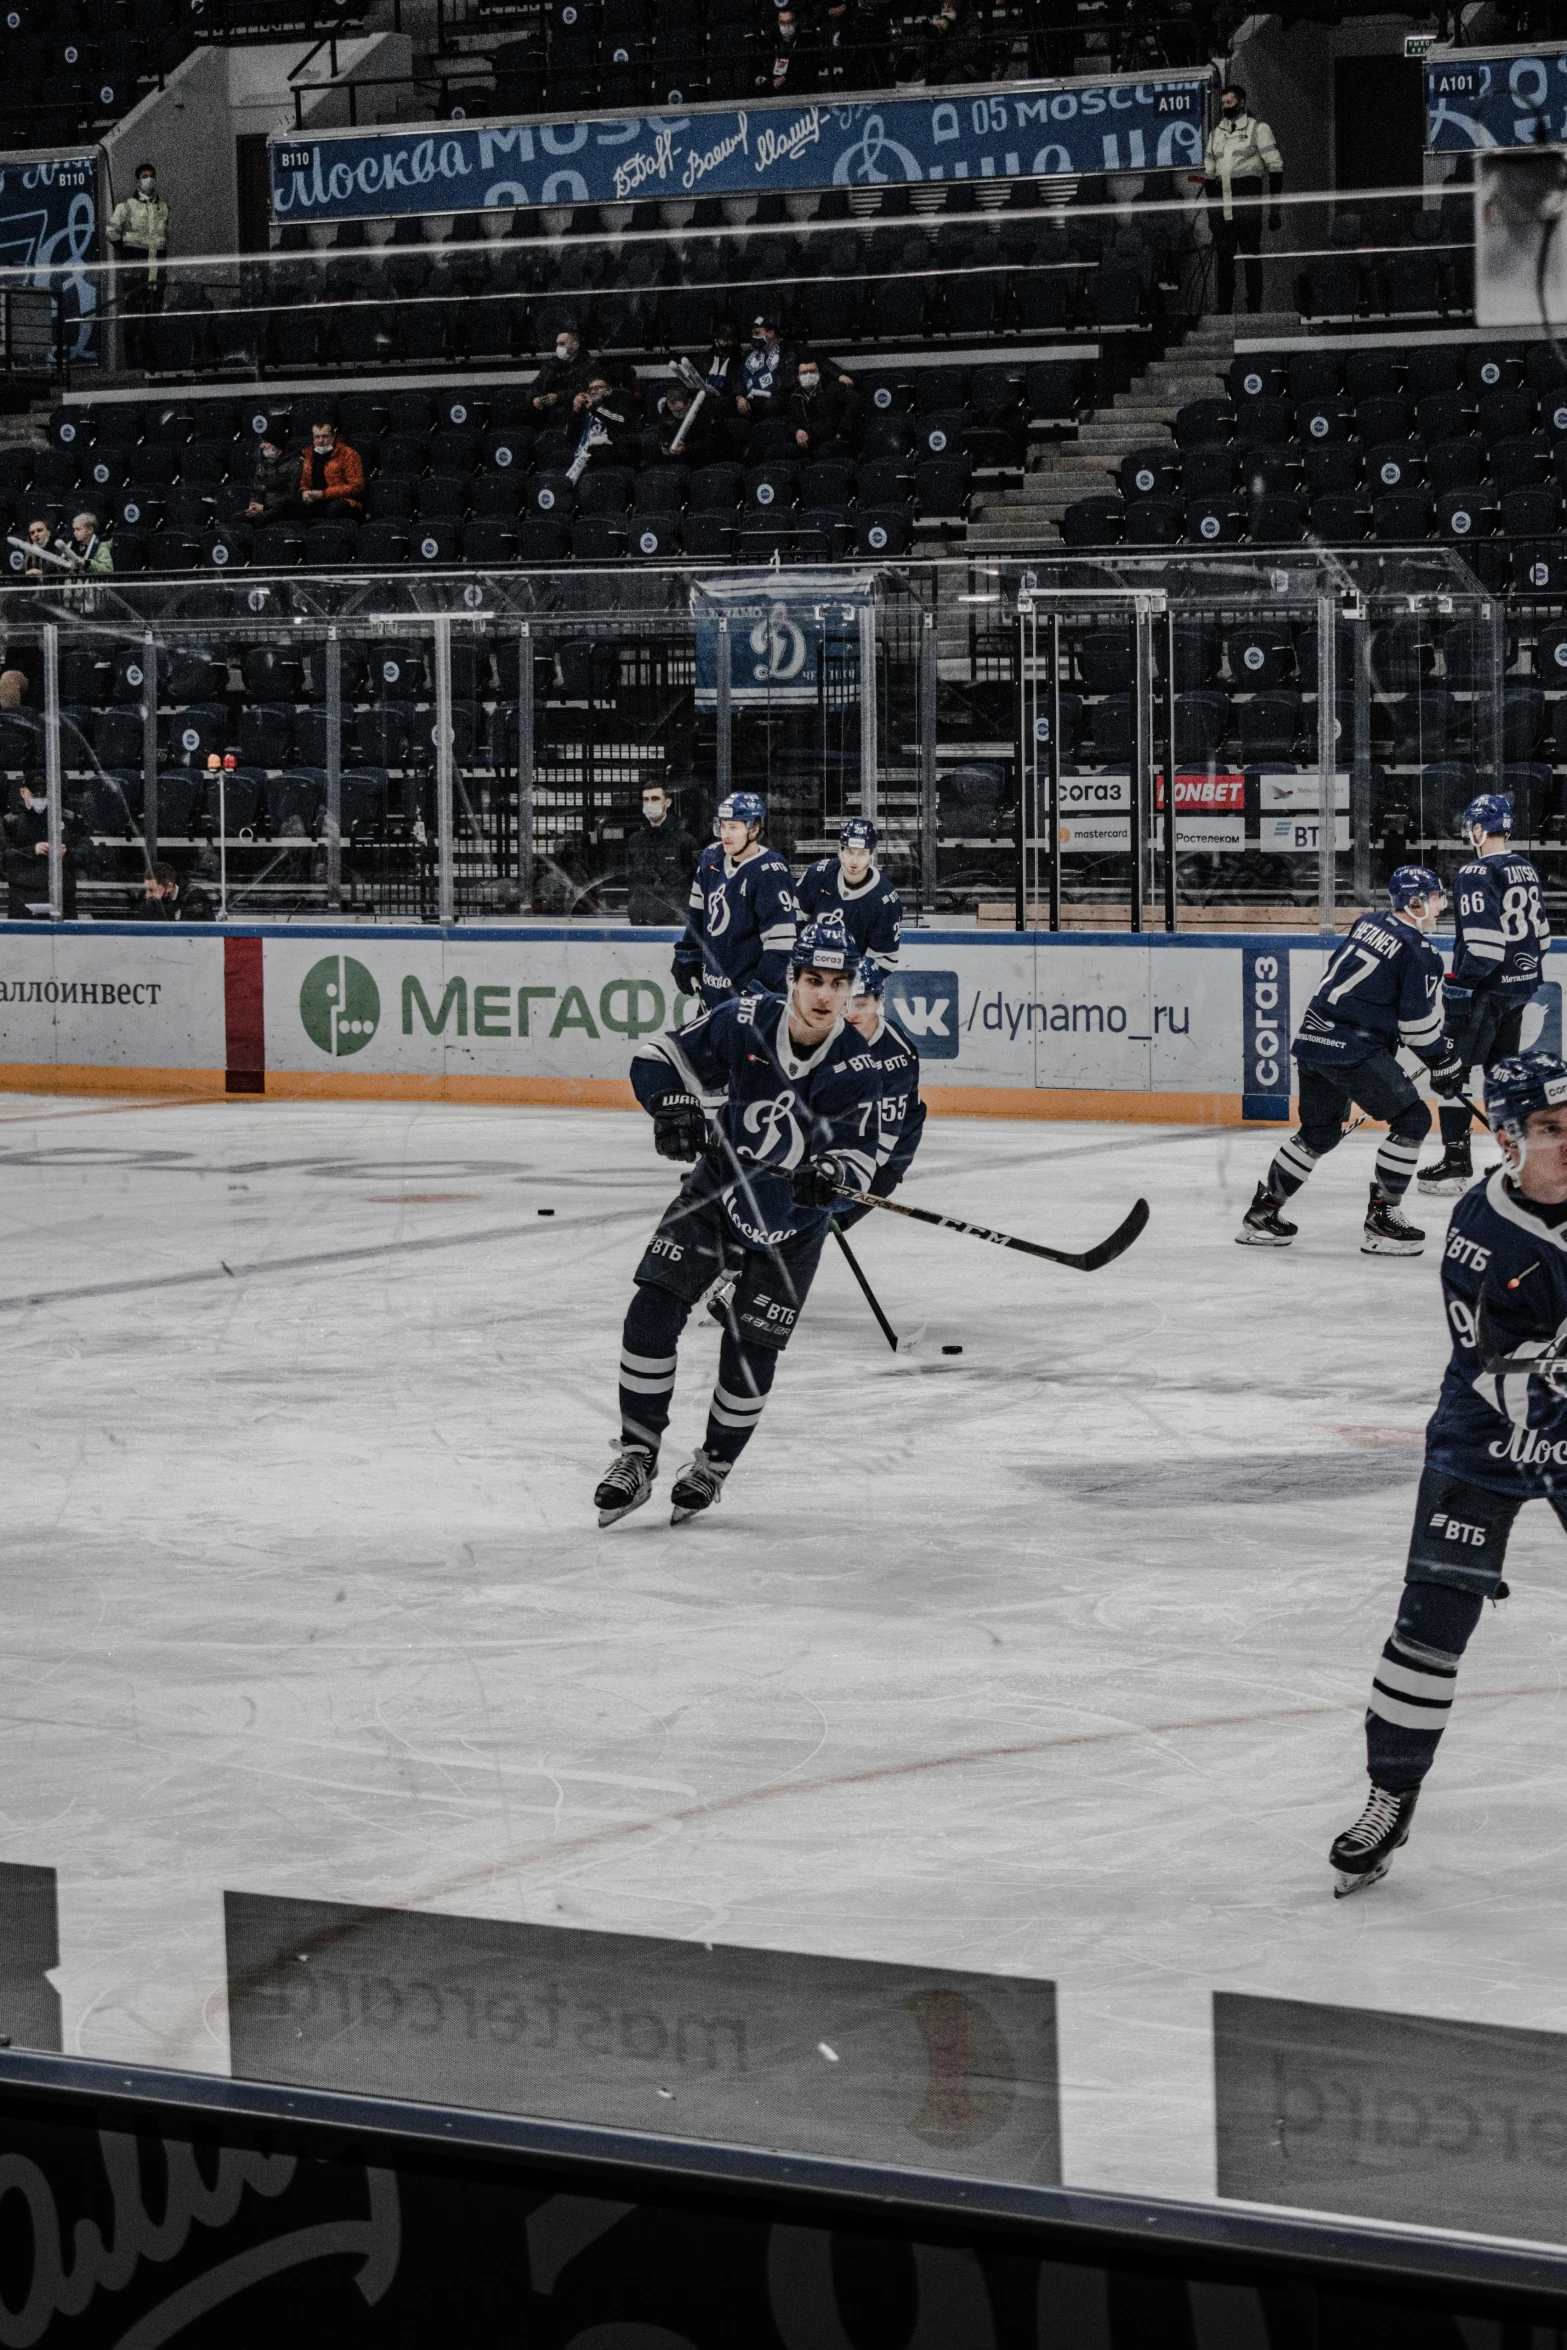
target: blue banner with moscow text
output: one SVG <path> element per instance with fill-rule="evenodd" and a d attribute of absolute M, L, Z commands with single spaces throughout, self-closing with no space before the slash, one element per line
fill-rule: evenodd
<path fill-rule="evenodd" d="M 931 91 L 833 106 L 795 101 L 629 118 L 499 121 L 272 139 L 269 149 L 275 218 L 328 220 L 550 204 L 622 202 L 638 197 L 818 190 L 833 186 L 1191 167 L 1201 161 L 1207 75 L 1164 81 L 1038 86 L 1019 84 L 980 93 Z"/>
<path fill-rule="evenodd" d="M 1460 54 L 1424 62 L 1424 79 L 1428 150 L 1457 151 L 1567 141 L 1567 49 L 1538 49 L 1508 55 L 1466 59 Z"/>

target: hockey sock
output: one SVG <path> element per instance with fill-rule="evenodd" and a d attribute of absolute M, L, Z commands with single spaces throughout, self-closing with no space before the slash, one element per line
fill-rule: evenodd
<path fill-rule="evenodd" d="M 1443 1103 L 1439 1111 L 1440 1136 L 1445 1148 L 1451 1150 L 1455 1144 L 1467 1143 L 1470 1136 L 1472 1123 L 1470 1111 L 1461 1104 Z"/>
<path fill-rule="evenodd" d="M 1267 1189 L 1274 1198 L 1283 1201 L 1288 1200 L 1306 1181 L 1321 1154 L 1308 1147 L 1302 1132 L 1298 1131 L 1279 1147 L 1267 1176 Z"/>
<path fill-rule="evenodd" d="M 711 1401 L 704 1448 L 710 1458 L 732 1462 L 738 1458 L 755 1429 L 776 1372 L 779 1351 L 773 1347 L 748 1346 L 727 1330 L 720 1349 L 718 1374 Z"/>
<path fill-rule="evenodd" d="M 1374 1178 L 1379 1193 L 1387 1202 L 1397 1202 L 1402 1198 L 1414 1174 L 1420 1149 L 1429 1131 L 1430 1121 L 1429 1112 L 1424 1102 L 1418 1102 L 1394 1118 L 1377 1151 Z"/>
<path fill-rule="evenodd" d="M 1406 1584 L 1395 1625 L 1376 1669 L 1366 1721 L 1367 1767 L 1374 1784 L 1402 1794 L 1419 1785 L 1430 1768 L 1451 1710 L 1459 1661 L 1482 1612 L 1481 1596 L 1436 1583 Z"/>
<path fill-rule="evenodd" d="M 691 1310 L 689 1302 L 660 1287 L 645 1283 L 636 1285 L 623 1328 L 619 1391 L 622 1434 L 626 1442 L 647 1445 L 656 1452 L 668 1423 L 676 1375 L 678 1339 Z"/>

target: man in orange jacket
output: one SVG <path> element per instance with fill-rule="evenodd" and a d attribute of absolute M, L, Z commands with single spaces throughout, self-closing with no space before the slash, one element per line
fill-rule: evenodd
<path fill-rule="evenodd" d="M 324 510 L 334 519 L 359 519 L 363 516 L 364 468 L 358 452 L 338 438 L 334 422 L 322 420 L 312 423 L 312 446 L 303 453 L 300 480 L 300 499 L 307 515 L 318 518 Z"/>

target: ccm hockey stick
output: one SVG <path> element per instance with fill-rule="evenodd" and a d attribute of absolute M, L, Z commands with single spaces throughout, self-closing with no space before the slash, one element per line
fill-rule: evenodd
<path fill-rule="evenodd" d="M 838 1185 L 839 1196 L 856 1203 L 863 1203 L 937 1227 L 980 1238 L 990 1243 L 1088 1272 L 1097 1271 L 1123 1254 L 1139 1236 L 1149 1220 L 1148 1202 L 1140 1198 L 1113 1234 L 1083 1253 L 1067 1252 L 1032 1243 L 942 1214 Z"/>
<path fill-rule="evenodd" d="M 914 1352 L 925 1325 L 908 1337 L 900 1338 L 882 1309 L 845 1235 L 837 1223 L 832 1222 L 830 1229 L 881 1331 L 893 1352 L 907 1354 Z M 956 1348 L 943 1351 L 962 1351 Z"/>

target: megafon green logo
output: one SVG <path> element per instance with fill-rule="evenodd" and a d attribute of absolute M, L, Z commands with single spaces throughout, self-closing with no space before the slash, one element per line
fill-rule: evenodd
<path fill-rule="evenodd" d="M 338 954 L 319 961 L 304 978 L 300 993 L 300 1019 L 309 1038 L 324 1052 L 336 1058 L 362 1050 L 378 1030 L 381 1006 L 378 988 L 370 971 L 360 961 Z"/>

